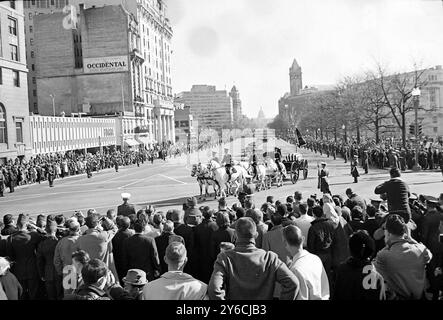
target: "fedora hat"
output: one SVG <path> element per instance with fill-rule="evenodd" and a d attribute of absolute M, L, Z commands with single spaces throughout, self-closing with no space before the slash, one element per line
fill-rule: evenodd
<path fill-rule="evenodd" d="M 137 286 L 145 285 L 148 281 L 147 282 L 146 274 L 143 270 L 137 269 L 129 269 L 127 273 L 126 277 L 123 278 L 123 281 L 126 283 Z"/>

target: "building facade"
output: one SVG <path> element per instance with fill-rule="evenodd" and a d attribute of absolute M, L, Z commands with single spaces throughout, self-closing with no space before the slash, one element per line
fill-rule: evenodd
<path fill-rule="evenodd" d="M 229 95 L 231 96 L 233 105 L 233 119 L 234 123 L 238 123 L 238 122 L 242 117 L 242 103 L 240 98 L 240 94 L 235 85 L 233 87 L 231 90 Z"/>
<path fill-rule="evenodd" d="M 192 85 L 191 91 L 183 92 L 176 95 L 175 102 L 178 103 L 183 104 L 190 107 L 194 120 L 197 120 L 201 128 L 209 128 L 220 131 L 224 128 L 231 128 L 233 124 L 233 104 L 232 99 L 226 90 L 216 90 L 216 86 L 204 85 Z"/>
<path fill-rule="evenodd" d="M 174 116 L 172 92 L 172 83 L 170 74 L 172 30 L 165 15 L 166 8 L 161 1 L 105 1 L 93 0 L 85 2 L 91 7 L 86 8 L 82 1 L 71 0 L 63 12 L 33 15 L 33 39 L 35 79 L 29 80 L 37 83 L 37 101 L 37 110 L 40 115 L 75 115 L 80 113 L 84 116 L 116 116 L 123 127 L 119 128 L 121 140 L 128 145 L 136 142 L 147 147 L 155 143 L 174 142 Z"/>
<path fill-rule="evenodd" d="M 35 115 L 30 117 L 30 128 L 32 144 L 32 153 L 35 155 L 69 151 L 74 150 L 100 149 L 117 145 L 118 140 L 117 135 L 117 119 L 113 118 L 108 119 L 104 118 L 84 118 L 62 117 L 39 116 Z"/>
<path fill-rule="evenodd" d="M 0 162 L 3 163 L 10 159 L 27 156 L 31 154 L 31 146 L 29 128 L 28 93 L 27 84 L 27 75 L 25 42 L 24 23 L 23 2 L 19 1 L 4 1 L 0 3 Z"/>
<path fill-rule="evenodd" d="M 176 107 L 175 112 L 175 125 L 176 143 L 184 145 L 195 145 L 197 142 L 197 138 L 198 130 L 197 123 L 194 122 L 193 116 L 191 110 L 190 106 L 184 106 L 182 107 Z"/>

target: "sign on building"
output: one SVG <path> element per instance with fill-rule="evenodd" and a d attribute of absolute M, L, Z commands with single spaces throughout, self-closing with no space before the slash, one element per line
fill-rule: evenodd
<path fill-rule="evenodd" d="M 128 71 L 128 56 L 116 56 L 112 57 L 88 58 L 84 58 L 84 73 L 106 73 L 121 72 Z"/>

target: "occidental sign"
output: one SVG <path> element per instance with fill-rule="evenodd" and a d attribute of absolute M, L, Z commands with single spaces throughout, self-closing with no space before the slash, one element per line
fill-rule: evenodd
<path fill-rule="evenodd" d="M 113 57 L 89 58 L 84 58 L 84 73 L 106 73 L 121 72 L 128 71 L 128 56 L 115 56 Z"/>

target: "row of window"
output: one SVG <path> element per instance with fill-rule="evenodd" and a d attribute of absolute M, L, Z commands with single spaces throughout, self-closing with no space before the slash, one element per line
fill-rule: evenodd
<path fill-rule="evenodd" d="M 6 116 L 6 112 L 4 107 L 0 102 L 0 143 L 4 144 L 8 143 L 7 129 Z M 16 129 L 16 142 L 18 143 L 22 143 L 24 142 L 23 137 L 23 121 L 18 119 L 15 123 Z"/>
<path fill-rule="evenodd" d="M 13 83 L 15 87 L 20 87 L 20 72 L 16 70 L 12 70 L 13 78 Z M 0 68 L 0 85 L 3 85 L 3 70 L 4 69 Z"/>
<path fill-rule="evenodd" d="M 68 0 L 30 0 L 32 1 L 27 0 L 25 1 L 24 2 L 24 7 L 26 8 L 30 8 L 31 6 L 35 6 L 38 8 L 48 8 L 51 6 L 55 6 L 58 8 L 62 8 L 70 3 L 69 2 Z M 12 2 L 14 1 L 9 1 Z"/>

